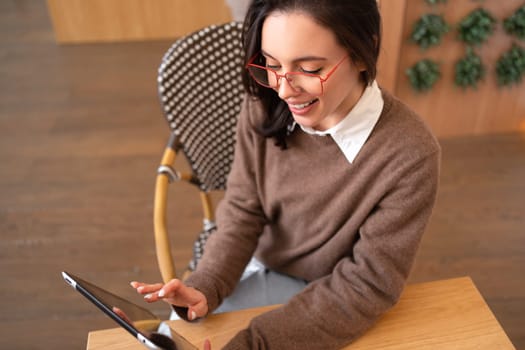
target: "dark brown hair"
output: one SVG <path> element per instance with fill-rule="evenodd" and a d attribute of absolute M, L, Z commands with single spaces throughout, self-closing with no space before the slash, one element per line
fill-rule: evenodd
<path fill-rule="evenodd" d="M 375 78 L 381 38 L 380 16 L 376 0 L 253 0 L 248 9 L 244 24 L 243 39 L 246 62 L 261 51 L 261 35 L 263 23 L 270 14 L 277 11 L 282 12 L 300 11 L 308 14 L 320 25 L 331 30 L 335 35 L 339 44 L 345 47 L 353 61 L 363 64 L 365 68 L 361 76 L 363 82 L 370 84 Z M 259 132 L 266 137 L 273 137 L 281 148 L 286 148 L 286 139 L 288 127 L 293 122 L 293 118 L 285 102 L 281 100 L 274 90 L 261 87 L 255 83 L 246 70 L 243 70 L 243 82 L 247 92 L 261 101 L 263 109 L 267 116 L 264 123 L 259 128 Z"/>

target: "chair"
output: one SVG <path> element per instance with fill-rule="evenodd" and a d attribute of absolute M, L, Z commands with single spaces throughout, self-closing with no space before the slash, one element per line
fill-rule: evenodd
<path fill-rule="evenodd" d="M 217 229 L 214 220 L 214 210 L 209 191 L 225 190 L 227 177 L 233 157 L 235 138 L 235 128 L 244 93 L 241 75 L 243 64 L 243 53 L 241 44 L 242 22 L 232 22 L 226 24 L 209 26 L 177 40 L 168 50 L 162 59 L 158 72 L 158 88 L 161 105 L 171 131 L 168 143 L 163 154 L 157 174 L 154 205 L 154 225 L 156 252 L 162 279 L 166 282 L 176 277 L 176 271 L 173 261 L 167 227 L 167 196 L 168 184 L 177 181 L 187 181 L 196 187 L 200 193 L 203 211 L 203 228 L 195 240 L 192 258 L 186 271 L 190 272 L 194 270 L 202 254 L 206 240 Z M 173 168 L 175 160 L 181 150 L 184 154 L 191 169 L 191 173 L 181 173 Z"/>

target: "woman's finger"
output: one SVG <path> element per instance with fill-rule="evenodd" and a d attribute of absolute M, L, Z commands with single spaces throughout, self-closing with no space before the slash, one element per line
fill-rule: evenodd
<path fill-rule="evenodd" d="M 207 302 L 204 296 L 203 295 L 201 300 L 200 298 L 199 301 L 195 303 L 188 306 L 188 319 L 190 320 L 194 320 L 197 318 L 203 317 L 207 315 L 208 311 L 208 307 Z"/>
<path fill-rule="evenodd" d="M 140 294 L 147 294 L 159 291 L 163 286 L 163 284 L 159 283 L 153 284 L 149 284 L 137 282 L 131 282 L 132 287 L 136 289 L 136 291 Z"/>
<path fill-rule="evenodd" d="M 207 301 L 204 295 L 199 291 L 191 287 L 186 286 L 183 282 L 178 279 L 173 279 L 165 284 L 158 283 L 154 284 L 150 284 L 134 281 L 129 284 L 140 294 L 144 295 L 144 300 L 150 303 L 161 300 L 174 305 L 186 307 L 188 308 L 188 318 L 192 320 L 206 315 L 208 311 Z"/>
<path fill-rule="evenodd" d="M 165 285 L 162 288 L 157 294 L 158 297 L 171 304 L 179 306 L 188 307 L 188 319 L 193 320 L 199 317 L 204 317 L 208 311 L 207 301 L 204 295 L 199 291 L 191 287 L 186 286 L 183 282 L 177 279 L 173 279 Z"/>
<path fill-rule="evenodd" d="M 114 306 L 112 309 L 113 311 L 125 321 L 130 324 L 133 325 L 133 323 L 125 313 L 119 308 Z"/>
<path fill-rule="evenodd" d="M 163 286 L 159 292 L 159 297 L 170 298 L 175 298 L 184 301 L 185 304 L 189 305 L 193 305 L 201 300 L 202 294 L 193 288 L 187 286 L 181 281 L 177 279 L 173 279 Z"/>
<path fill-rule="evenodd" d="M 163 284 L 159 283 L 155 284 L 147 284 L 134 281 L 130 283 L 132 287 L 136 289 L 137 293 L 138 293 L 144 296 L 145 301 L 149 302 L 149 303 L 158 301 L 160 299 L 158 295 L 158 291 L 163 287 Z"/>

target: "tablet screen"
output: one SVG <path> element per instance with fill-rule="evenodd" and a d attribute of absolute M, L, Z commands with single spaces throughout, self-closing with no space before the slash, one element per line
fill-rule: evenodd
<path fill-rule="evenodd" d="M 174 340 L 162 334 L 156 333 L 156 330 L 160 324 L 160 320 L 152 312 L 110 292 L 67 272 L 61 272 L 64 280 L 94 304 L 106 314 L 135 337 L 148 348 L 153 349 L 178 350 L 193 349 L 197 349 L 181 337 L 177 335 L 175 344 Z"/>

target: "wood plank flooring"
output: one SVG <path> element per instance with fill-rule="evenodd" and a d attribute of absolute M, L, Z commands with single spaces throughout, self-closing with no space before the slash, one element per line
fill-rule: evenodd
<path fill-rule="evenodd" d="M 84 349 L 88 331 L 114 326 L 111 322 L 67 287 L 60 277 L 60 271 L 69 270 L 125 296 L 139 300 L 127 283 L 132 280 L 160 280 L 155 258 L 152 231 L 152 206 L 155 172 L 167 135 L 167 127 L 161 115 L 156 93 L 156 70 L 163 52 L 171 45 L 168 41 L 133 43 L 56 46 L 44 2 L 39 0 L 2 0 L 0 4 L 0 232 L 0 349 Z M 410 280 L 416 282 L 470 275 L 517 349 L 525 349 L 525 185 L 525 134 L 507 134 L 441 140 L 443 148 L 442 180 L 437 204 Z M 171 230 L 183 233 L 174 238 L 174 253 L 180 267 L 189 259 L 192 236 L 198 230 L 200 217 L 198 198 L 190 186 L 180 185 L 170 193 L 170 210 L 178 215 L 170 218 Z M 169 311 L 166 305 L 160 304 L 151 308 L 163 318 Z"/>

